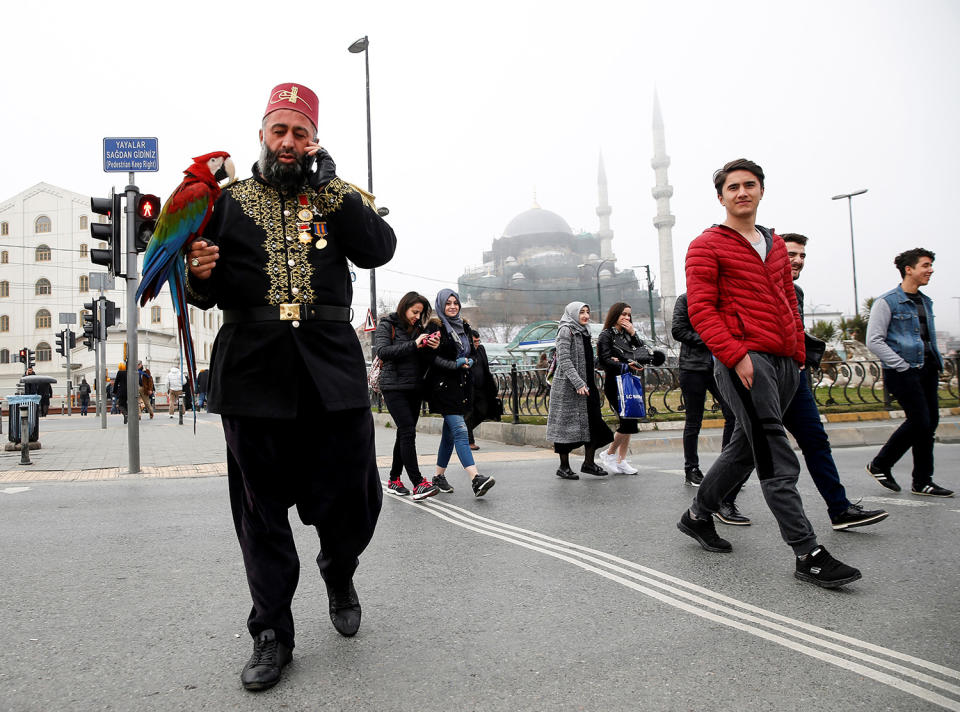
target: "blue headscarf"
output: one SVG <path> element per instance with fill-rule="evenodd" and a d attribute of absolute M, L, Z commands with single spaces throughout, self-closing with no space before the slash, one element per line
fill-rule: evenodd
<path fill-rule="evenodd" d="M 463 321 L 459 314 L 455 317 L 448 317 L 445 313 L 445 309 L 446 303 L 450 296 L 455 297 L 458 304 L 461 304 L 459 296 L 455 291 L 446 288 L 439 291 L 436 298 L 435 305 L 436 312 L 447 332 L 458 346 L 458 357 L 465 357 L 469 356 L 471 343 L 465 332 Z"/>

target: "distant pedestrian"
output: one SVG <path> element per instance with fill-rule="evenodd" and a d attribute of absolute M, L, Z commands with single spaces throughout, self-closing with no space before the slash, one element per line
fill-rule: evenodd
<path fill-rule="evenodd" d="M 619 392 L 616 380 L 625 366 L 639 375 L 644 371 L 641 362 L 649 357 L 649 353 L 637 334 L 632 321 L 632 307 L 624 302 L 617 302 L 608 310 L 603 329 L 598 337 L 597 344 L 598 363 L 605 373 L 604 394 L 613 412 L 618 413 Z M 634 418 L 623 418 L 618 415 L 618 427 L 609 448 L 600 451 L 600 460 L 603 467 L 610 472 L 635 475 L 639 472 L 626 458 L 631 435 L 639 432 L 638 420 Z"/>
<path fill-rule="evenodd" d="M 77 392 L 80 404 L 80 412 L 82 416 L 86 416 L 88 414 L 91 392 L 91 388 L 84 376 L 78 387 Z"/>
<path fill-rule="evenodd" d="M 495 483 L 495 479 L 479 473 L 469 446 L 467 428 L 464 417 L 468 409 L 472 383 L 470 372 L 475 356 L 469 324 L 460 317 L 461 304 L 457 293 L 449 289 L 441 289 L 436 298 L 435 305 L 437 316 L 430 323 L 427 330 L 437 344 L 428 371 L 428 397 L 431 412 L 441 414 L 444 421 L 433 482 L 444 494 L 455 491 L 445 477 L 445 472 L 454 448 L 462 465 L 470 477 L 475 497 L 484 496 Z"/>
<path fill-rule="evenodd" d="M 416 292 L 409 292 L 401 298 L 396 311 L 380 319 L 374 336 L 373 353 L 383 361 L 380 379 L 380 390 L 397 429 L 387 490 L 398 496 L 410 495 L 410 491 L 402 484 L 401 475 L 405 467 L 413 487 L 413 499 L 418 501 L 437 494 L 438 487 L 423 477 L 419 467 L 416 449 L 416 428 L 423 398 L 422 378 L 425 360 L 423 349 L 436 349 L 440 339 L 431 340 L 425 332 L 425 326 L 430 314 L 428 299 Z"/>
<path fill-rule="evenodd" d="M 167 374 L 168 400 L 168 407 L 169 417 L 173 418 L 178 406 L 178 401 L 183 392 L 183 375 L 178 367 L 174 365 L 169 370 Z"/>
<path fill-rule="evenodd" d="M 561 318 L 556 338 L 557 364 L 549 401 L 546 438 L 554 443 L 554 449 L 560 459 L 560 466 L 556 473 L 559 478 L 576 480 L 580 478 L 570 467 L 569 454 L 582 445 L 585 453 L 580 472 L 603 477 L 609 473 L 595 462 L 596 451 L 614 441 L 613 434 L 602 418 L 599 391 L 596 385 L 593 351 L 589 327 L 590 307 L 583 302 L 572 302 L 567 305 Z"/>
<path fill-rule="evenodd" d="M 903 281 L 899 286 L 883 294 L 873 302 L 867 329 L 867 346 L 882 362 L 885 386 L 904 409 L 906 418 L 867 466 L 867 471 L 883 486 L 898 493 L 901 488 L 892 475 L 892 468 L 909 449 L 913 453 L 912 494 L 939 497 L 952 497 L 955 492 L 933 483 L 934 463 L 933 453 L 936 430 L 939 422 L 938 385 L 943 363 L 937 344 L 932 299 L 918 290 L 929 283 L 933 273 L 934 253 L 921 247 L 898 254 L 894 261 Z"/>
<path fill-rule="evenodd" d="M 142 370 L 140 382 L 139 391 L 140 401 L 145 412 L 149 414 L 150 419 L 154 419 L 154 411 L 152 403 L 152 397 L 154 392 L 155 386 L 153 378 L 149 368 Z"/>
<path fill-rule="evenodd" d="M 679 383 L 683 400 L 685 420 L 683 435 L 684 469 L 686 485 L 699 486 L 704 477 L 699 465 L 698 446 L 707 393 L 711 394 L 721 410 L 724 420 L 721 448 L 727 446 L 735 426 L 735 416 L 727 406 L 716 384 L 713 356 L 690 322 L 686 293 L 680 295 L 675 303 L 671 325 L 672 338 L 681 343 L 679 358 Z M 720 510 L 729 509 L 729 505 L 725 503 Z"/>
<path fill-rule="evenodd" d="M 115 397 L 118 410 L 123 416 L 123 421 L 125 425 L 128 421 L 128 396 L 126 362 L 119 362 L 114 384 Z"/>
<path fill-rule="evenodd" d="M 475 355 L 471 373 L 472 385 L 470 403 L 465 419 L 468 430 L 468 440 L 471 450 L 479 450 L 479 446 L 475 443 L 474 429 L 486 420 L 494 420 L 499 422 L 502 415 L 502 404 L 498 396 L 498 389 L 494 378 L 490 370 L 488 357 L 485 349 L 481 342 L 480 333 L 472 329 L 471 336 Z"/>
<path fill-rule="evenodd" d="M 209 379 L 209 372 L 206 368 L 199 372 L 197 380 L 197 409 L 202 410 L 206 404 L 206 398 Z"/>

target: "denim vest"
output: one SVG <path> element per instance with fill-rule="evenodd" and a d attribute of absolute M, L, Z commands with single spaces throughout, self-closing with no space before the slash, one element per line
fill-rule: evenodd
<path fill-rule="evenodd" d="M 913 368 L 923 367 L 924 357 L 924 348 L 917 308 L 901 287 L 897 287 L 878 297 L 886 301 L 890 309 L 891 316 L 886 335 L 886 343 Z M 942 370 L 943 360 L 937 348 L 932 300 L 921 293 L 922 300 L 926 313 L 927 326 L 932 350 L 937 360 L 937 368 Z"/>

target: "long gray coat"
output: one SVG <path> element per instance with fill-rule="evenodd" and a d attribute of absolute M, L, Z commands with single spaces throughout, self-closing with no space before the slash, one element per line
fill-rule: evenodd
<path fill-rule="evenodd" d="M 547 440 L 557 443 L 590 442 L 590 435 L 587 402 L 587 397 L 576 394 L 577 389 L 587 386 L 587 369 L 583 338 L 567 326 L 559 328 L 556 339 L 557 359 L 557 368 L 551 388 L 547 424 Z"/>

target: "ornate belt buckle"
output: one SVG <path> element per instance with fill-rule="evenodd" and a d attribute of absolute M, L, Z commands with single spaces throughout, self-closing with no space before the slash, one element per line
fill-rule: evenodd
<path fill-rule="evenodd" d="M 296 303 L 284 303 L 279 305 L 280 311 L 280 320 L 285 321 L 298 320 L 301 318 L 300 313 L 300 304 Z"/>

